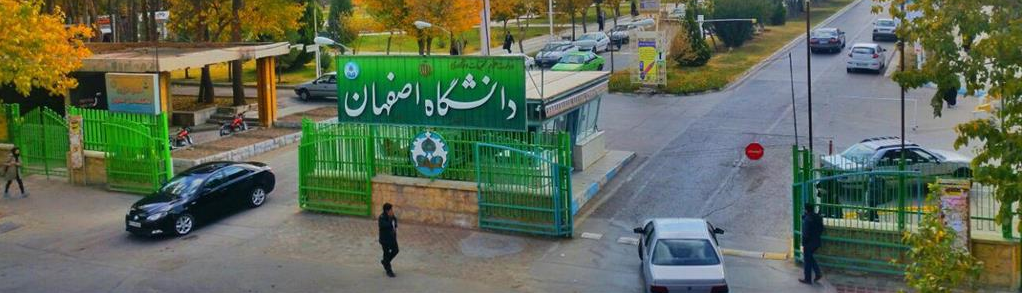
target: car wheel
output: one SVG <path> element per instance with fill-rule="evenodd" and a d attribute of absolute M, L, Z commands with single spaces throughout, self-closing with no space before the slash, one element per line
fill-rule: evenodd
<path fill-rule="evenodd" d="M 963 167 L 954 171 L 953 176 L 956 178 L 970 178 L 972 177 L 972 173 L 970 169 L 968 168 Z"/>
<path fill-rule="evenodd" d="M 252 190 L 249 203 L 251 207 L 255 208 L 260 206 L 264 204 L 266 199 L 267 194 L 262 187 L 257 187 Z"/>
<path fill-rule="evenodd" d="M 174 231 L 177 235 L 181 236 L 186 235 L 190 233 L 194 227 L 195 222 L 193 217 L 188 214 L 182 214 L 177 217 L 174 223 Z"/>
<path fill-rule="evenodd" d="M 853 69 L 850 68 L 846 68 L 846 73 L 852 73 Z"/>
<path fill-rule="evenodd" d="M 601 71 L 604 69 L 604 64 L 600 64 L 598 67 L 598 70 Z"/>
<path fill-rule="evenodd" d="M 306 90 L 304 90 L 299 93 L 299 99 L 303 101 L 307 101 L 311 99 L 311 97 L 308 91 Z"/>
<path fill-rule="evenodd" d="M 229 127 L 221 127 L 219 133 L 220 136 L 225 136 L 229 134 L 230 134 L 230 132 Z"/>

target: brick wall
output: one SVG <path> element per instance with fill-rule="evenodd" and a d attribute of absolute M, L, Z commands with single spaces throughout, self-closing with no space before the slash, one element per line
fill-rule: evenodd
<path fill-rule="evenodd" d="M 1000 239 L 999 234 L 992 237 L 986 237 L 974 234 L 971 242 L 972 254 L 979 260 L 983 262 L 983 267 L 980 279 L 980 283 L 985 286 L 1016 289 L 1020 287 L 1020 276 L 1022 276 L 1022 268 L 1020 268 L 1020 259 L 1022 252 L 1018 241 Z"/>
<path fill-rule="evenodd" d="M 467 228 L 478 228 L 478 213 L 477 188 L 476 183 L 403 177 L 384 175 L 378 175 L 373 180 L 373 217 L 381 215 L 383 203 L 390 203 L 394 206 L 396 215 L 400 221 L 406 221 Z"/>

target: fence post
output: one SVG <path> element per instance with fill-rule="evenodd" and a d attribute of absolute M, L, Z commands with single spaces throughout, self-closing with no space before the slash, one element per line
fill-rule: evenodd
<path fill-rule="evenodd" d="M 801 208 L 802 203 L 801 194 L 799 190 L 800 184 L 802 181 L 802 164 L 801 159 L 802 155 L 798 147 L 794 145 L 792 147 L 792 168 L 793 179 L 792 190 L 792 214 L 793 218 L 792 222 L 793 234 L 793 242 L 792 240 L 793 251 L 798 252 L 800 247 L 799 243 L 801 243 L 801 235 L 800 231 L 801 227 Z"/>

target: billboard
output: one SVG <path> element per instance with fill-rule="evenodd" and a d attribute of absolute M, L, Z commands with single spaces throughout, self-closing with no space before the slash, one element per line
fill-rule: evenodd
<path fill-rule="evenodd" d="M 636 67 L 633 71 L 633 81 L 644 84 L 653 85 L 666 84 L 666 69 L 664 66 L 661 41 L 664 37 L 658 32 L 637 32 L 637 58 Z"/>
<path fill-rule="evenodd" d="M 340 56 L 336 60 L 336 65 L 340 70 L 337 77 L 338 121 L 377 124 L 410 125 L 521 131 L 527 130 L 525 91 L 525 72 L 523 56 Z"/>
<path fill-rule="evenodd" d="M 660 11 L 661 4 L 659 0 L 639 0 L 638 7 L 639 12 L 646 13 L 656 13 Z"/>
<path fill-rule="evenodd" d="M 115 112 L 135 113 L 156 115 L 160 113 L 160 96 L 158 82 L 158 74 L 138 74 L 116 73 L 106 73 L 107 100 L 110 111 Z"/>

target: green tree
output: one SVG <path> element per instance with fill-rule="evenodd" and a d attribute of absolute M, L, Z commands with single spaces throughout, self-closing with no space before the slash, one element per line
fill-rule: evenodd
<path fill-rule="evenodd" d="M 905 272 L 905 280 L 908 285 L 920 292 L 949 293 L 964 286 L 973 287 L 978 279 L 983 264 L 978 261 L 966 250 L 956 247 L 955 240 L 957 236 L 955 231 L 947 227 L 938 211 L 924 213 L 917 232 L 905 232 L 903 240 L 910 248 L 907 257 Z M 926 200 L 928 206 L 939 206 L 940 188 L 935 184 L 930 184 L 931 191 Z"/>
<path fill-rule="evenodd" d="M 772 6 L 772 10 L 770 14 L 769 20 L 769 24 L 775 26 L 784 25 L 787 20 L 787 8 L 786 8 L 783 0 L 773 0 Z"/>
<path fill-rule="evenodd" d="M 358 33 L 348 28 L 344 27 L 344 19 L 350 17 L 351 17 L 353 11 L 352 0 L 331 0 L 329 10 L 327 24 L 328 22 L 328 28 L 329 36 L 335 40 L 344 44 L 348 44 L 356 38 Z"/>
<path fill-rule="evenodd" d="M 713 19 L 718 19 L 761 18 L 763 14 L 758 0 L 716 0 L 714 4 Z M 726 22 L 717 22 L 713 23 L 717 35 L 726 46 L 733 48 L 739 47 L 752 37 L 754 31 L 752 23 L 747 21 L 728 21 Z"/>
<path fill-rule="evenodd" d="M 684 26 L 685 32 L 679 32 L 679 34 L 687 34 L 686 38 L 687 50 L 680 52 L 674 57 L 679 66 L 686 67 L 697 67 L 705 65 L 709 61 L 712 56 L 712 51 L 702 34 L 695 18 L 699 10 L 698 5 L 689 4 L 686 8 L 687 9 Z"/>
<path fill-rule="evenodd" d="M 293 44 L 297 44 L 312 45 L 316 36 L 316 27 L 321 20 L 317 15 L 322 15 L 322 10 L 316 0 L 303 0 L 305 7 L 299 23 L 298 30 L 287 31 L 287 39 Z M 289 71 L 301 68 L 315 58 L 315 54 L 304 50 L 292 50 L 286 55 L 278 57 L 277 67 L 284 71 Z"/>
<path fill-rule="evenodd" d="M 1014 213 L 1022 212 L 1022 205 L 1017 205 L 1022 197 L 1022 131 L 1022 82 L 1019 76 L 1019 66 L 1022 62 L 1022 35 L 1022 11 L 1017 3 L 998 0 L 916 0 L 909 3 L 905 0 L 881 0 L 874 8 L 874 12 L 880 12 L 885 8 L 902 23 L 896 32 L 901 40 L 918 43 L 924 48 L 927 57 L 922 69 L 895 73 L 893 79 L 906 88 L 917 88 L 931 82 L 937 84 L 938 92 L 931 98 L 935 116 L 940 116 L 944 98 L 963 86 L 969 92 L 987 88 L 989 102 L 1001 105 L 991 110 L 993 118 L 980 118 L 956 126 L 957 138 L 953 145 L 957 148 L 977 143 L 976 156 L 972 162 L 973 178 L 975 182 L 996 187 L 994 196 L 1001 204 L 996 218 L 999 223 L 1011 223 L 1013 206 L 1018 206 Z M 919 12 L 923 16 L 907 20 L 905 10 Z"/>

